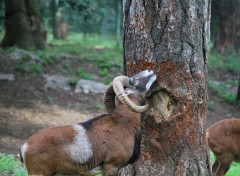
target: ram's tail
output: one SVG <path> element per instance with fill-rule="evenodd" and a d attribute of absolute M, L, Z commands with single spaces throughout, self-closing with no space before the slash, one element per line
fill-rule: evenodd
<path fill-rule="evenodd" d="M 26 143 L 23 145 L 22 145 L 20 149 L 19 150 L 19 151 L 21 162 L 24 162 L 25 159 L 25 155 L 28 147 Z"/>
<path fill-rule="evenodd" d="M 20 158 L 21 162 L 24 162 L 22 155 L 22 146 L 19 150 Z"/>

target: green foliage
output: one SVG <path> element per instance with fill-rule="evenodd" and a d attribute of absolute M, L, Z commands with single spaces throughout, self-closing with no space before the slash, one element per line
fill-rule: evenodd
<path fill-rule="evenodd" d="M 68 82 L 71 86 L 75 86 L 77 83 L 79 79 L 76 77 L 70 77 L 69 79 L 68 77 Z"/>
<path fill-rule="evenodd" d="M 37 50 L 33 52 L 37 53 L 35 54 L 38 55 L 41 59 L 41 64 L 46 65 L 48 65 L 55 62 L 57 60 L 57 56 L 56 58 L 54 53 L 47 52 L 42 50 Z"/>
<path fill-rule="evenodd" d="M 222 55 L 218 53 L 214 53 L 214 52 L 210 54 L 209 61 L 209 67 L 215 69 L 219 70 L 221 69 L 225 69 L 231 72 L 235 73 L 239 73 L 240 71 L 240 56 L 239 54 L 233 55 Z"/>
<path fill-rule="evenodd" d="M 226 174 L 226 176 L 239 176 L 240 170 L 240 163 L 232 162 L 234 163 L 232 163 L 230 168 Z M 215 160 L 214 154 L 210 151 L 210 158 L 211 164 L 213 164 Z"/>
<path fill-rule="evenodd" d="M 224 82 L 220 82 L 214 81 L 210 78 L 209 77 L 208 84 L 209 88 L 217 95 L 223 100 L 230 103 L 234 104 L 238 103 L 236 101 L 236 93 L 231 93 L 228 88 L 229 85 L 236 85 L 237 83 L 237 81 Z"/>
<path fill-rule="evenodd" d="M 101 103 L 97 102 L 96 104 L 96 108 L 101 110 L 104 109 L 104 105 Z"/>
<path fill-rule="evenodd" d="M 21 161 L 15 161 L 14 157 L 13 155 L 9 155 L 2 153 L 0 153 L 0 175 L 7 176 L 11 175 L 18 176 L 26 176 L 27 174 L 26 170 L 25 169 L 20 162 Z"/>
<path fill-rule="evenodd" d="M 50 68 L 52 72 L 70 77 L 80 77 L 84 79 L 95 80 L 104 82 L 109 83 L 115 75 L 121 74 L 122 68 L 122 48 L 116 48 L 116 42 L 111 39 L 104 39 L 96 35 L 92 35 L 85 37 L 81 34 L 72 33 L 65 41 L 53 39 L 52 34 L 48 37 L 50 45 L 45 51 L 36 50 L 32 50 L 28 52 L 20 51 L 16 48 L 9 49 L 8 52 L 11 53 L 16 51 L 20 58 L 18 62 L 15 67 L 16 70 L 27 73 L 41 73 Z M 74 84 L 74 80 L 70 80 L 71 84 Z"/>
<path fill-rule="evenodd" d="M 84 18 L 84 19 L 89 21 L 90 20 L 94 21 L 95 20 L 98 18 L 99 18 L 97 13 L 96 11 L 97 5 L 96 1 L 90 0 L 59 0 L 59 7 L 63 6 L 68 7 L 69 7 L 74 10 L 78 11 Z"/>
<path fill-rule="evenodd" d="M 48 52 L 52 52 L 60 54 L 63 53 L 67 53 L 80 56 L 76 61 L 79 62 L 79 65 L 91 65 L 94 67 L 86 69 L 84 66 L 79 68 L 71 69 L 69 65 L 64 64 L 64 65 L 58 68 L 58 71 L 63 74 L 69 74 L 72 76 L 79 77 L 86 79 L 95 79 L 97 78 L 106 83 L 109 83 L 112 79 L 117 73 L 121 73 L 122 67 L 122 48 L 116 48 L 116 42 L 111 39 L 104 39 L 96 35 L 90 35 L 86 37 L 82 34 L 71 33 L 65 41 L 61 40 L 56 40 L 50 35 L 48 37 L 52 47 L 48 48 Z"/>
<path fill-rule="evenodd" d="M 42 68 L 41 64 L 34 63 L 32 64 L 23 62 L 25 61 L 23 60 L 20 61 L 16 64 L 15 69 L 18 71 L 29 73 L 36 73 L 38 74 L 42 72 Z"/>
<path fill-rule="evenodd" d="M 213 110 L 215 109 L 215 102 L 211 100 L 209 100 L 208 103 L 208 109 Z"/>
<path fill-rule="evenodd" d="M 88 73 L 84 70 L 81 68 L 80 68 L 76 71 L 78 72 L 80 77 L 83 79 L 93 80 L 95 77 L 95 75 Z"/>

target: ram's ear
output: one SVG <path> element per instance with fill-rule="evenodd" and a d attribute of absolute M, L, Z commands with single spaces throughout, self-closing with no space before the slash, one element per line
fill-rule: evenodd
<path fill-rule="evenodd" d="M 131 85 L 136 87 L 136 89 L 140 92 L 147 92 L 150 88 L 153 83 L 156 79 L 157 78 L 153 71 L 145 70 L 146 71 L 142 71 L 135 75 L 134 75 L 131 77 L 129 79 Z"/>

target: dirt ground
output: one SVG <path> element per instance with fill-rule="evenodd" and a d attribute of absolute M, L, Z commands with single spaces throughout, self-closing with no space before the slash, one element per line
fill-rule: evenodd
<path fill-rule="evenodd" d="M 102 94 L 88 94 L 74 93 L 73 88 L 71 91 L 55 90 L 44 90 L 44 79 L 42 74 L 26 74 L 15 71 L 14 69 L 16 61 L 11 60 L 4 55 L 0 54 L 0 73 L 11 73 L 15 74 L 15 81 L 0 81 L 0 152 L 4 152 L 14 154 L 18 153 L 19 148 L 29 136 L 38 130 L 49 126 L 53 126 L 69 124 L 74 124 L 96 116 L 105 113 L 104 109 L 98 104 L 102 104 Z M 240 117 L 240 107 L 233 106 L 223 102 L 216 96 L 209 92 L 209 98 L 215 102 L 215 106 L 214 110 L 208 110 L 207 117 L 207 126 L 223 118 Z"/>

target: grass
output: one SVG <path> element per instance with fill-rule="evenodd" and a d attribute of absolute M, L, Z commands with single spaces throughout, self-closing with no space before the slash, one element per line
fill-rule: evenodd
<path fill-rule="evenodd" d="M 240 163 L 233 162 L 231 165 L 230 169 L 228 171 L 225 176 L 240 176 Z M 214 154 L 211 152 L 210 153 L 210 160 L 212 165 L 215 160 Z"/>
<path fill-rule="evenodd" d="M 45 51 L 37 50 L 31 50 L 31 52 L 37 57 L 41 60 L 34 60 L 30 58 L 33 56 L 26 54 L 21 54 L 20 56 L 21 58 L 16 65 L 15 69 L 22 72 L 27 73 L 36 73 L 38 74 L 44 72 L 46 68 L 51 68 L 56 70 L 56 72 L 65 76 L 101 81 L 107 83 L 111 81 L 113 77 L 122 72 L 122 48 L 116 48 L 116 44 L 115 40 L 108 39 L 104 39 L 96 35 L 89 35 L 88 37 L 84 37 L 84 35 L 75 33 L 71 33 L 66 40 L 58 40 L 53 38 L 52 35 L 48 35 L 48 42 L 49 46 Z M 75 64 L 69 64 L 68 55 L 73 56 L 71 62 Z M 18 48 L 11 48 L 8 52 L 13 52 Z M 66 54 L 65 58 L 61 57 Z"/>
<path fill-rule="evenodd" d="M 231 92 L 229 89 L 234 86 L 237 86 L 238 82 L 236 81 L 235 81 L 221 82 L 215 81 L 210 78 L 209 78 L 208 82 L 208 86 L 213 92 L 214 93 L 222 99 L 222 100 L 232 104 L 237 104 L 238 102 L 236 100 L 236 94 L 235 92 Z M 211 104 L 210 107 L 213 107 Z"/>
<path fill-rule="evenodd" d="M 224 70 L 224 73 L 228 73 L 230 75 L 236 75 L 235 78 L 240 72 L 240 54 L 234 54 L 224 55 L 217 53 L 212 52 L 210 55 L 208 65 L 209 69 L 215 70 L 219 71 L 219 75 L 221 70 Z M 213 78 L 209 77 L 208 84 L 209 89 L 210 89 L 219 97 L 224 101 L 229 103 L 232 104 L 239 104 L 240 102 L 236 102 L 236 96 L 237 90 L 234 92 L 235 89 L 233 89 L 235 86 L 236 90 L 239 82 L 235 79 L 234 81 L 231 77 L 235 77 L 233 76 L 229 76 L 228 80 L 215 81 Z M 210 108 L 214 107 L 212 103 L 209 104 Z"/>
<path fill-rule="evenodd" d="M 240 54 L 224 55 L 217 53 L 212 52 L 210 55 L 208 65 L 209 63 L 209 68 L 218 69 L 216 70 L 225 69 L 231 72 L 235 73 L 239 73 L 240 71 Z"/>
<path fill-rule="evenodd" d="M 24 167 L 21 163 L 20 161 L 16 161 L 14 157 L 14 155 L 9 155 L 2 153 L 0 153 L 0 175 L 3 176 L 8 176 L 12 175 L 17 176 L 26 176 L 27 174 L 27 173 Z"/>
<path fill-rule="evenodd" d="M 9 155 L 2 153 L 0 153 L 0 175 L 3 176 L 27 176 L 27 172 L 25 168 L 21 162 L 17 159 L 15 159 L 14 155 Z M 240 164 L 235 162 L 233 162 L 229 170 L 226 175 L 227 176 L 240 176 Z M 211 163 L 213 163 L 215 159 L 215 158 L 212 152 L 210 152 L 210 157 Z M 100 104 L 96 104 L 96 106 L 101 106 Z M 99 174 L 95 176 L 101 176 L 101 174 Z"/>
<path fill-rule="evenodd" d="M 117 75 L 122 74 L 122 48 L 116 48 L 116 44 L 115 40 L 111 39 L 102 38 L 98 35 L 89 35 L 85 38 L 83 34 L 75 33 L 70 33 L 66 40 L 60 40 L 54 39 L 52 35 L 48 35 L 48 43 L 49 45 L 46 50 L 42 51 L 38 50 L 32 50 L 35 55 L 40 58 L 40 61 L 36 61 L 32 62 L 29 55 L 23 55 L 16 65 L 15 69 L 22 72 L 39 74 L 44 72 L 48 68 L 55 70 L 54 74 L 60 74 L 69 77 L 69 83 L 74 86 L 79 78 L 100 81 L 108 84 Z M 212 52 L 209 58 L 209 69 L 219 70 L 225 70 L 234 74 L 240 73 L 240 55 L 223 55 Z M 224 101 L 232 104 L 236 104 L 236 93 L 229 91 L 229 86 L 237 86 L 237 81 L 217 82 L 212 78 L 210 78 L 208 84 L 209 88 Z M 59 57 L 64 54 L 69 54 L 75 56 L 71 61 L 72 64 L 68 64 L 69 60 Z M 209 107 L 214 110 L 214 103 L 210 101 Z M 18 48 L 10 48 L 11 52 Z"/>

